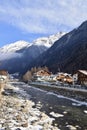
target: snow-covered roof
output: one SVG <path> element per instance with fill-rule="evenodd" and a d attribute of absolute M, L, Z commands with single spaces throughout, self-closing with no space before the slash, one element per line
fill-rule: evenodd
<path fill-rule="evenodd" d="M 87 70 L 77 70 L 80 72 L 86 75 L 87 75 Z"/>

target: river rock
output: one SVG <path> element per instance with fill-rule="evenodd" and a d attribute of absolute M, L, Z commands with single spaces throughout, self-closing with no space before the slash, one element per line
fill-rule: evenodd
<path fill-rule="evenodd" d="M 69 125 L 65 126 L 69 128 L 69 130 L 77 130 L 77 128 L 76 127 L 71 125 Z"/>
<path fill-rule="evenodd" d="M 50 112 L 50 116 L 51 115 L 54 117 L 63 117 L 64 115 L 58 113 Z"/>

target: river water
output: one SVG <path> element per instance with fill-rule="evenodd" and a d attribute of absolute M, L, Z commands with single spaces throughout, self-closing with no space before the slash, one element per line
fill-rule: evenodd
<path fill-rule="evenodd" d="M 74 130 L 75 130 L 76 127 L 76 130 L 87 130 L 87 102 L 84 102 L 76 100 L 71 98 L 65 97 L 61 95 L 58 95 L 54 93 L 42 90 L 38 88 L 32 87 L 22 83 L 16 83 L 16 84 L 14 83 L 15 86 L 18 86 L 24 90 L 30 95 L 30 99 L 34 102 L 35 102 L 35 106 L 33 107 L 37 107 L 40 111 L 44 111 L 45 113 L 51 117 L 55 118 L 54 123 L 53 121 L 53 125 L 59 126 L 57 127 L 61 129 L 59 130 L 69 130 L 72 128 L 69 126 L 75 126 L 71 129 Z"/>

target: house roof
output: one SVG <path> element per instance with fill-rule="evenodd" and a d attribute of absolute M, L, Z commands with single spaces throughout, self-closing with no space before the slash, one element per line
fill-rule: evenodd
<path fill-rule="evenodd" d="M 50 72 L 43 70 L 41 70 L 35 73 L 38 75 L 42 75 L 41 76 L 43 75 L 48 76 L 50 75 Z"/>
<path fill-rule="evenodd" d="M 5 70 L 0 70 L 0 75 L 4 75 L 7 76 L 8 74 L 9 73 Z"/>
<path fill-rule="evenodd" d="M 80 72 L 86 75 L 87 75 L 87 70 L 77 70 Z"/>

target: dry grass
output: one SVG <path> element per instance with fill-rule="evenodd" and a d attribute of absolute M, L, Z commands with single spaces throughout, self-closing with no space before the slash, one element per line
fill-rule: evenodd
<path fill-rule="evenodd" d="M 2 93 L 4 90 L 4 83 L 0 82 L 0 102 L 1 104 L 2 97 Z"/>

